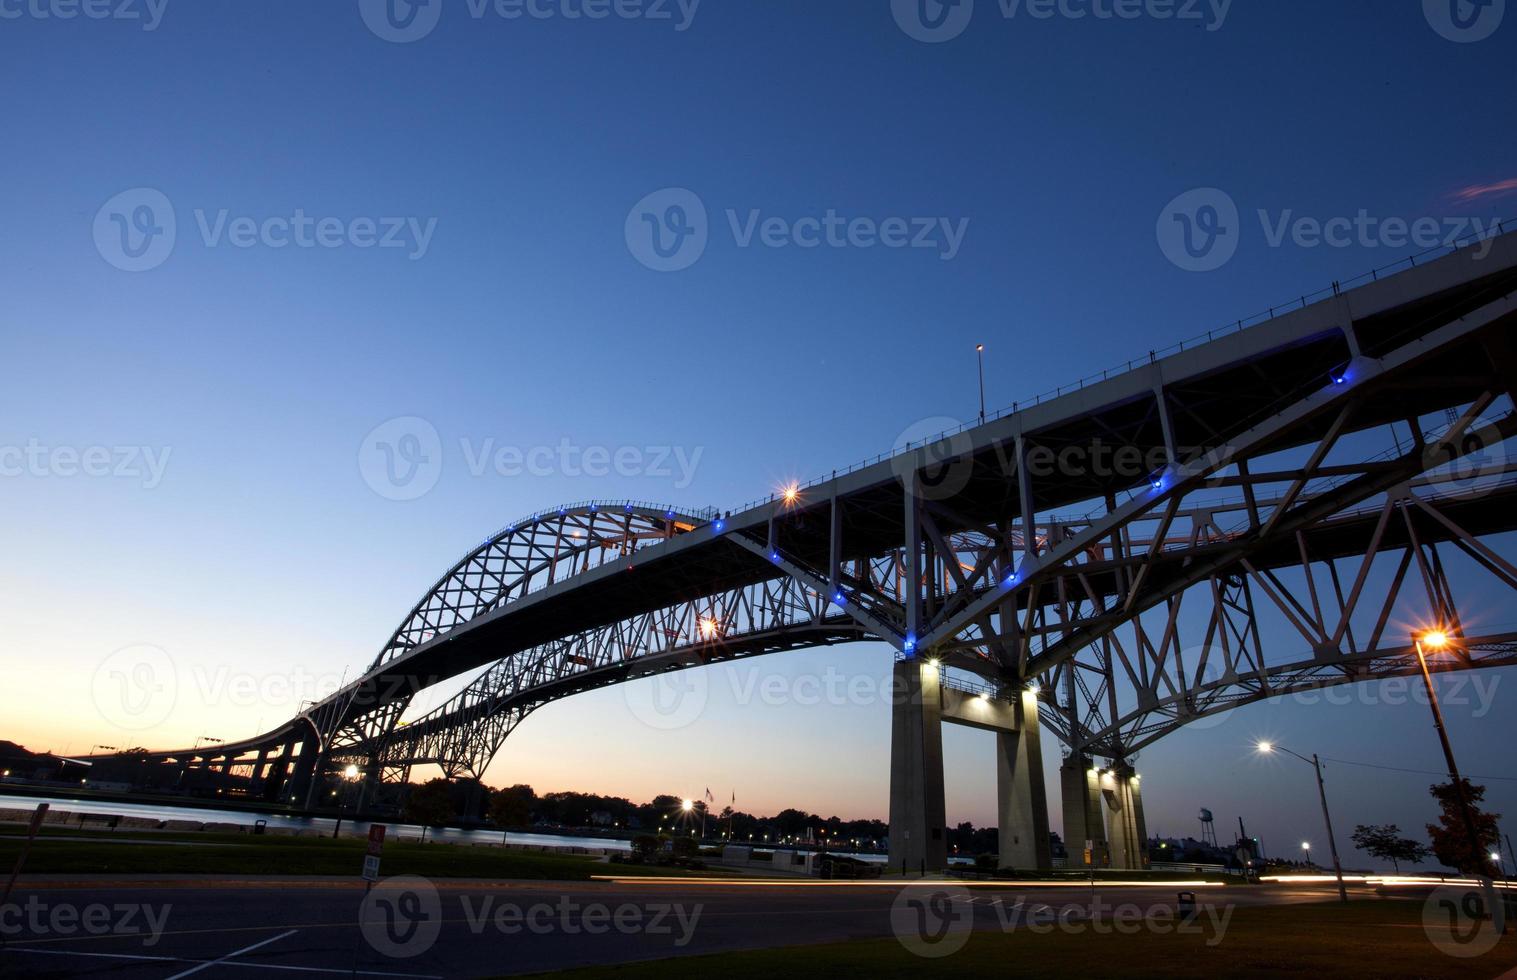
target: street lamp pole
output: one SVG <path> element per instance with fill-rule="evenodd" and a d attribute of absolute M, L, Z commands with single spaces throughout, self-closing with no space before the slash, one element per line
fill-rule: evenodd
<path fill-rule="evenodd" d="M 980 401 L 979 422 L 983 425 L 986 419 L 984 385 L 983 364 L 983 353 L 985 348 L 983 344 L 976 344 L 979 379 L 979 391 Z"/>
<path fill-rule="evenodd" d="M 1315 771 L 1321 804 L 1336 878 L 1340 901 L 1347 904 L 1348 899 L 1325 791 L 1325 785 L 1318 756 L 1314 753 L 1310 759 L 1282 746 L 1266 742 L 1258 744 L 1261 752 L 1267 753 L 1277 748 L 1313 766 Z"/>
<path fill-rule="evenodd" d="M 1424 644 L 1436 651 L 1446 650 L 1450 645 L 1448 635 L 1441 630 L 1432 630 L 1420 635 L 1414 632 L 1411 637 L 1416 651 L 1435 726 L 1446 761 L 1455 799 L 1459 807 L 1473 858 L 1483 863 L 1485 852 L 1475 825 L 1472 806 L 1465 792 L 1462 778 L 1459 773 L 1428 666 Z M 1499 934 L 1505 933 L 1505 912 L 1502 900 L 1497 898 L 1491 877 L 1477 870 L 1476 875 L 1480 880 L 1493 916 L 1493 922 Z"/>

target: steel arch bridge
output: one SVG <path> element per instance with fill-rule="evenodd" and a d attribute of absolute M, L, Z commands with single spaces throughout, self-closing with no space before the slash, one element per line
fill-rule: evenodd
<path fill-rule="evenodd" d="M 271 798 L 315 801 L 326 774 L 353 764 L 371 788 L 425 764 L 477 778 L 517 725 L 538 706 L 582 691 L 735 659 L 866 639 L 890 643 L 921 700 L 920 665 L 933 664 L 932 692 L 951 715 L 956 691 L 1032 715 L 1062 743 L 1077 770 L 1097 756 L 1122 774 L 1140 749 L 1193 720 L 1267 698 L 1414 672 L 1407 631 L 1413 623 L 1439 623 L 1458 641 L 1440 670 L 1517 664 L 1517 633 L 1499 631 L 1455 602 L 1455 590 L 1517 588 L 1517 570 L 1492 541 L 1517 525 L 1517 465 L 1506 454 L 1517 427 L 1511 399 L 1517 377 L 1517 235 L 1508 234 L 1419 264 L 1187 349 L 733 512 L 691 511 L 638 502 L 596 501 L 543 511 L 493 534 L 443 575 L 407 615 L 361 678 L 272 731 L 246 742 L 162 753 L 160 757 L 248 772 Z M 438 708 L 407 717 L 418 691 L 477 671 L 466 687 Z M 925 814 L 892 805 L 892 824 L 929 827 L 937 778 Z M 895 742 L 930 742 L 920 717 L 896 731 Z"/>

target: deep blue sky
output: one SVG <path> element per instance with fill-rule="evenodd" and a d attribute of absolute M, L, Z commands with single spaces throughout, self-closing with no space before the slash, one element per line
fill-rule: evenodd
<path fill-rule="evenodd" d="M 85 710 L 95 665 L 128 643 L 159 645 L 186 670 L 334 676 L 368 661 L 417 596 L 460 554 L 509 519 L 567 500 L 613 496 L 726 507 L 883 450 L 922 418 L 969 418 L 976 409 L 973 344 L 985 342 L 987 398 L 995 408 L 1404 256 L 1411 248 L 1270 246 L 1257 216 L 1485 219 L 1517 212 L 1517 195 L 1456 193 L 1517 178 L 1512 102 L 1517 21 L 1472 44 L 1440 37 L 1418 2 L 1237 0 L 1222 23 L 1008 18 L 982 0 L 962 36 L 936 45 L 908 38 L 885 0 L 705 0 L 686 30 L 644 19 L 496 18 L 447 0 L 435 32 L 413 43 L 388 43 L 367 30 L 356 3 L 171 1 L 155 31 L 128 20 L 0 19 L 6 233 L 0 237 L 0 337 L 9 371 L 0 393 L 0 444 L 170 449 L 163 482 L 28 474 L 3 479 L 0 648 L 47 697 L 7 684 L 1 713 L 27 742 L 58 747 L 128 738 Z M 740 805 L 884 816 L 888 726 L 883 705 L 819 711 L 714 704 L 699 724 L 671 736 L 636 727 L 619 692 L 602 692 L 536 714 L 501 754 L 491 779 L 627 793 L 737 791 Z M 1242 758 L 1259 733 L 1346 758 L 1436 770 L 1439 758 L 1422 708 L 1292 706 L 1254 707 L 1205 733 L 1181 734 L 1144 755 L 1150 830 L 1189 833 L 1201 804 L 1229 823 L 1241 811 L 1269 838 L 1320 837 L 1309 772 Z M 968 228 L 951 262 L 928 249 L 737 247 L 724 214 L 944 219 Z M 407 217 L 436 224 L 427 251 L 207 246 L 196 222 L 228 216 Z M 700 457 L 692 483 L 665 476 L 471 476 L 462 446 L 673 446 Z M 441 435 L 443 467 L 435 489 L 413 502 L 384 499 L 361 479 L 356 453 L 367 432 L 397 415 L 425 418 Z M 710 245 L 690 269 L 652 272 L 630 252 L 623 226 L 639 199 L 670 186 L 692 190 L 710 211 Z M 1194 188 L 1221 188 L 1242 211 L 1238 254 L 1219 270 L 1196 274 L 1166 259 L 1154 229 L 1169 201 Z M 179 239 L 168 261 L 144 273 L 120 271 L 98 249 L 92 228 L 105 202 L 136 187 L 158 190 L 174 205 Z M 1342 837 L 1355 821 L 1425 821 L 1425 778 L 1336 769 Z M 231 705 L 197 693 L 141 742 L 242 735 L 291 711 L 299 696 Z M 994 822 L 989 737 L 951 732 L 950 818 Z M 1501 699 L 1480 721 L 1451 708 L 1451 727 L 1470 772 L 1510 775 L 1511 722 Z M 885 674 L 889 652 L 869 647 L 774 659 L 773 671 Z M 1517 783 L 1491 784 L 1496 807 L 1517 816 Z"/>

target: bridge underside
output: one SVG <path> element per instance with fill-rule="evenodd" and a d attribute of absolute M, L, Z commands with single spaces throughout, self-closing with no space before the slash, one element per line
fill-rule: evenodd
<path fill-rule="evenodd" d="M 1456 589 L 1484 609 L 1517 586 L 1517 571 L 1491 542 L 1517 526 L 1517 466 L 1509 462 L 1517 365 L 1517 234 L 1493 240 L 1484 258 L 1470 248 L 873 463 L 730 514 L 679 511 L 635 502 L 584 504 L 541 513 L 497 533 L 463 558 L 417 604 L 362 678 L 270 733 L 240 744 L 161 755 L 247 773 L 268 798 L 317 804 L 333 774 L 353 766 L 369 794 L 421 764 L 477 778 L 515 727 L 538 706 L 583 691 L 747 657 L 872 638 L 895 648 L 899 684 L 914 694 L 893 705 L 892 861 L 918 871 L 942 866 L 940 723 L 979 723 L 998 734 L 1004 862 L 1045 866 L 1047 820 L 1039 765 L 1028 751 L 1045 727 L 1067 751 L 1061 783 L 1067 845 L 1140 866 L 1141 800 L 1133 767 L 1138 751 L 1186 723 L 1265 698 L 1407 674 L 1410 627 L 1437 623 L 1458 641 L 1440 670 L 1513 664 L 1513 641 L 1455 603 Z M 418 718 L 407 715 L 417 691 L 478 671 L 461 693 Z"/>

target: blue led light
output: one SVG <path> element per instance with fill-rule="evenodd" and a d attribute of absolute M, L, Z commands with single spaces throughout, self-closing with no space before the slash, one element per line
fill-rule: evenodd
<path fill-rule="evenodd" d="M 908 633 L 905 638 L 903 648 L 906 653 L 911 653 L 915 651 L 916 647 L 916 639 L 914 634 Z"/>
<path fill-rule="evenodd" d="M 725 520 L 719 519 L 712 524 L 715 533 L 722 533 L 725 529 Z"/>
<path fill-rule="evenodd" d="M 846 598 L 841 591 L 836 591 L 832 597 L 832 603 L 839 606 L 842 606 L 846 604 Z"/>
<path fill-rule="evenodd" d="M 771 551 L 770 556 L 771 561 L 778 563 L 780 560 L 780 554 L 776 551 Z"/>
<path fill-rule="evenodd" d="M 1003 585 L 1008 588 L 1016 585 L 1019 580 L 1019 573 L 1013 572 L 1004 580 Z"/>

